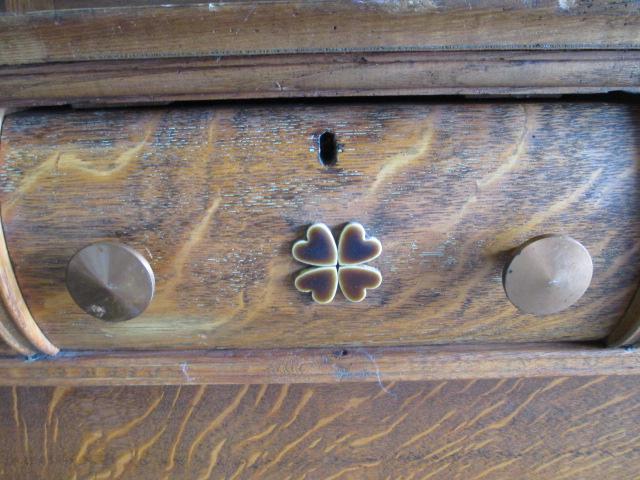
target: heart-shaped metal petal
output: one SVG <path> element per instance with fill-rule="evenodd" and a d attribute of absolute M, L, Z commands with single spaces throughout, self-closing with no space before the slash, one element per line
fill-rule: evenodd
<path fill-rule="evenodd" d="M 292 252 L 293 257 L 300 262 L 316 266 L 333 266 L 337 265 L 337 247 L 331 231 L 324 223 L 316 223 L 307 228 L 307 239 L 298 241 L 293 245 Z"/>
<path fill-rule="evenodd" d="M 338 278 L 337 269 L 334 265 L 330 267 L 321 267 L 305 269 L 295 278 L 295 287 L 302 292 L 311 292 L 313 300 L 321 304 L 330 303 L 335 296 L 338 285 Z"/>
<path fill-rule="evenodd" d="M 382 246 L 379 240 L 373 237 L 367 238 L 364 227 L 361 224 L 353 222 L 346 225 L 342 231 L 339 239 L 338 256 L 338 263 L 341 265 L 358 265 L 372 260 L 378 257 L 382 251 Z"/>
<path fill-rule="evenodd" d="M 359 302 L 365 299 L 367 293 L 367 289 L 374 289 L 379 287 L 382 282 L 382 274 L 375 268 L 364 265 L 357 265 L 355 266 L 345 266 L 339 268 L 338 273 L 339 284 L 345 298 L 353 302 Z"/>

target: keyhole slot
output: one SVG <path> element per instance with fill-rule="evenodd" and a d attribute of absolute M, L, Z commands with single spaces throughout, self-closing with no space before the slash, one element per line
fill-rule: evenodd
<path fill-rule="evenodd" d="M 338 160 L 338 156 L 339 148 L 336 135 L 330 131 L 325 131 L 318 137 L 318 153 L 320 162 L 325 166 L 332 166 L 336 164 Z"/>

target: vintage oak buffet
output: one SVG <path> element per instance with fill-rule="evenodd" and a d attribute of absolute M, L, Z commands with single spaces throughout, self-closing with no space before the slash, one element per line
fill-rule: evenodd
<path fill-rule="evenodd" d="M 0 1 L 0 299 L 0 478 L 453 479 L 580 479 L 640 477 L 640 354 L 633 347 L 640 337 L 640 133 L 640 6 L 635 2 L 387 1 L 128 2 L 66 0 Z"/>

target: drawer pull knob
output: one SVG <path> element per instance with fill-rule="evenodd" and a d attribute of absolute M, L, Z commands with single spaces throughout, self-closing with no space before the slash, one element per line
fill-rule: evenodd
<path fill-rule="evenodd" d="M 593 272 L 593 264 L 590 254 L 583 245 L 571 237 L 560 235 L 547 235 L 530 240 L 520 247 L 505 268 L 503 275 L 503 285 L 508 298 L 521 312 L 540 315 L 557 313 L 570 307 L 580 299 L 589 287 Z"/>
<path fill-rule="evenodd" d="M 376 268 L 363 264 L 378 257 L 382 251 L 382 245 L 376 238 L 367 237 L 363 225 L 354 222 L 348 224 L 343 228 L 337 246 L 331 230 L 325 224 L 317 223 L 310 226 L 307 230 L 306 240 L 299 240 L 293 245 L 292 254 L 297 261 L 313 266 L 299 273 L 294 282 L 295 287 L 302 292 L 311 293 L 313 301 L 323 304 L 330 303 L 334 298 L 339 286 L 343 294 L 349 301 L 359 302 L 365 299 L 368 290 L 378 288 L 382 281 L 382 275 Z"/>
<path fill-rule="evenodd" d="M 154 274 L 147 260 L 138 252 L 130 247 L 119 243 L 101 242 L 84 247 L 72 257 L 67 267 L 66 278 L 67 289 L 75 302 L 87 313 L 97 318 L 108 321 L 123 321 L 137 317 L 147 308 L 154 294 L 155 284 Z"/>

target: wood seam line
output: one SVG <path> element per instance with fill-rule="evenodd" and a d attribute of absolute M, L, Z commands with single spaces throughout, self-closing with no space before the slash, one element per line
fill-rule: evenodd
<path fill-rule="evenodd" d="M 36 350 L 49 355 L 56 355 L 60 349 L 51 343 L 40 329 L 31 314 L 24 300 L 12 267 L 2 226 L 0 206 L 0 298 L 8 317 L 15 327 Z M 21 353 L 29 355 L 34 353 L 31 349 L 27 349 L 23 343 L 15 337 L 7 338 L 10 331 L 6 328 L 0 329 L 0 333 L 10 346 Z M 2 125 L 5 111 L 0 109 L 0 136 L 2 131 Z"/>
<path fill-rule="evenodd" d="M 422 347 L 347 347 L 348 355 L 338 354 L 331 348 L 245 350 L 163 351 L 65 351 L 55 358 L 28 362 L 15 358 L 0 358 L 0 386 L 15 385 L 27 386 L 64 385 L 165 385 L 326 384 L 375 382 L 384 390 L 391 381 L 423 381 L 536 377 L 560 377 L 620 375 L 640 375 L 640 351 L 620 349 L 607 349 L 592 343 L 556 343 L 440 346 Z M 292 361 L 303 367 L 291 369 Z"/>

